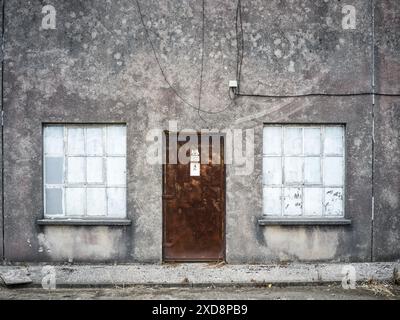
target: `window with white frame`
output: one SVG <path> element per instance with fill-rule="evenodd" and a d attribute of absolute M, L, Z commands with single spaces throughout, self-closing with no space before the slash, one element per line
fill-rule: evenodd
<path fill-rule="evenodd" d="M 99 125 L 44 125 L 44 213 L 46 218 L 68 217 L 91 218 L 95 217 L 116 218 L 126 218 L 126 125 Z"/>
<path fill-rule="evenodd" d="M 263 131 L 263 209 L 264 215 L 284 218 L 305 217 L 344 217 L 344 187 L 345 159 L 344 126 L 340 125 L 265 125 Z"/>

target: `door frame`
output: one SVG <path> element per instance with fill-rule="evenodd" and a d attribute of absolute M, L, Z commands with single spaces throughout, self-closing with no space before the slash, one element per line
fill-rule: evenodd
<path fill-rule="evenodd" d="M 225 165 L 226 152 L 225 148 L 226 144 L 226 134 L 222 132 L 215 133 L 211 132 L 207 133 L 203 133 L 198 131 L 196 133 L 192 132 L 179 131 L 179 132 L 164 130 L 162 146 L 162 155 L 164 160 L 162 166 L 162 263 L 187 262 L 187 263 L 192 262 L 193 263 L 200 262 L 226 262 L 226 163 Z M 204 259 L 171 259 L 165 258 L 165 248 L 164 244 L 166 239 L 166 228 L 165 224 L 166 218 L 166 201 L 163 200 L 172 196 L 170 195 L 165 195 L 165 183 L 168 159 L 167 148 L 167 144 L 169 140 L 169 134 L 175 134 L 177 138 L 179 134 L 193 135 L 204 136 L 217 136 L 222 137 L 222 152 L 223 156 L 222 173 L 223 174 L 222 185 L 223 191 L 221 195 L 222 209 L 223 210 L 222 217 L 222 244 L 223 248 L 222 253 L 222 260 Z"/>

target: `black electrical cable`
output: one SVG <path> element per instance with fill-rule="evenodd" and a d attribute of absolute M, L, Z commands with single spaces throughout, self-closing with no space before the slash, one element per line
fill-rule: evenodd
<path fill-rule="evenodd" d="M 244 36 L 242 18 L 242 11 L 241 0 L 238 0 L 237 4 L 236 17 L 236 31 L 237 53 L 237 70 L 236 74 L 237 86 L 236 93 L 240 92 L 240 88 L 241 76 L 243 60 L 244 50 Z M 238 22 L 240 26 L 240 42 L 239 39 Z"/>
<path fill-rule="evenodd" d="M 271 94 L 255 94 L 243 92 L 240 91 L 240 84 L 242 68 L 244 47 L 244 41 L 242 19 L 242 9 L 241 0 L 238 0 L 237 4 L 236 17 L 236 28 L 237 50 L 237 80 L 238 86 L 235 95 L 238 97 L 256 97 L 265 98 L 284 99 L 293 98 L 316 97 L 320 96 L 333 97 L 341 97 L 364 96 L 369 96 L 376 95 L 374 96 L 396 97 L 400 97 L 400 94 L 396 93 L 365 92 L 343 93 L 326 93 L 318 92 L 314 93 L 296 94 L 277 95 Z M 239 49 L 238 21 L 239 19 L 241 31 L 241 40 L 240 38 L 241 45 L 240 51 Z"/>
<path fill-rule="evenodd" d="M 218 114 L 223 112 L 229 108 L 234 104 L 234 101 L 229 104 L 224 108 L 220 110 L 216 111 L 210 111 L 201 109 L 197 106 L 195 106 L 189 102 L 183 97 L 179 93 L 175 87 L 170 83 L 162 66 L 158 57 L 156 50 L 152 41 L 151 40 L 149 31 L 144 21 L 144 18 L 141 9 L 140 5 L 139 0 L 136 0 L 136 4 L 140 19 L 141 23 L 143 27 L 148 41 L 151 47 L 154 58 L 156 62 L 164 80 L 168 86 L 179 99 L 186 105 L 198 112 L 202 112 L 208 114 Z"/>
<path fill-rule="evenodd" d="M 365 92 L 343 93 L 318 93 L 292 94 L 281 95 L 269 94 L 257 94 L 242 92 L 240 91 L 240 87 L 244 50 L 244 35 L 242 19 L 242 7 L 241 0 L 238 0 L 237 4 L 235 22 L 235 26 L 237 47 L 236 78 L 238 86 L 234 92 L 234 97 L 254 97 L 279 99 L 298 98 L 323 96 L 330 97 L 373 96 L 374 95 L 378 96 L 395 97 L 400 97 L 400 94 L 394 93 Z M 230 98 L 234 100 L 224 108 L 217 111 L 210 111 L 201 109 L 202 81 L 203 83 L 204 53 L 204 26 L 205 14 L 203 1 L 203 9 L 202 48 L 202 53 L 200 77 L 200 85 L 198 102 L 198 106 L 193 105 L 183 97 L 169 81 L 159 59 L 153 43 L 151 40 L 149 31 L 145 23 L 139 2 L 139 0 L 136 0 L 137 7 L 141 22 L 146 34 L 147 39 L 150 45 L 156 62 L 159 68 L 164 80 L 168 86 L 183 103 L 198 112 L 200 118 L 205 121 L 199 112 L 212 115 L 221 113 L 235 105 L 235 99 Z"/>
<path fill-rule="evenodd" d="M 203 79 L 204 61 L 205 41 L 205 0 L 202 0 L 202 39 L 201 56 L 200 77 L 199 87 L 198 106 L 197 112 L 199 117 L 203 122 L 207 123 L 207 121 L 202 117 L 200 112 L 201 108 L 202 88 Z"/>
<path fill-rule="evenodd" d="M 335 97 L 341 97 L 364 96 L 371 96 L 373 95 L 378 96 L 395 97 L 399 97 L 400 95 L 400 94 L 380 93 L 365 92 L 345 93 L 316 93 L 294 94 L 283 95 L 263 94 L 254 94 L 240 93 L 240 92 L 235 95 L 241 97 L 253 97 L 270 98 L 274 98 L 278 99 L 280 98 L 284 99 L 291 98 L 316 97 L 318 96 Z"/>

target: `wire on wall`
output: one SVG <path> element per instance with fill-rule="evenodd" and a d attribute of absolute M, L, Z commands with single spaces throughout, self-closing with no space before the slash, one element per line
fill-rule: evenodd
<path fill-rule="evenodd" d="M 320 96 L 333 97 L 340 97 L 363 96 L 370 96 L 374 95 L 376 96 L 395 97 L 399 97 L 400 95 L 400 94 L 383 93 L 371 92 L 366 92 L 344 93 L 322 93 L 322 92 L 299 94 L 278 95 L 268 94 L 254 94 L 242 93 L 240 92 L 236 94 L 236 96 L 249 97 L 254 97 L 273 98 L 277 99 L 281 98 L 285 99 L 286 98 L 291 98 L 314 97 Z"/>
<path fill-rule="evenodd" d="M 195 110 L 199 113 L 201 112 L 203 113 L 212 115 L 221 113 L 233 106 L 235 102 L 233 101 L 222 109 L 215 111 L 202 110 L 200 105 L 196 106 L 191 103 L 184 98 L 171 83 L 168 79 L 166 75 L 165 71 L 160 62 L 157 52 L 153 43 L 150 37 L 150 33 L 144 21 L 144 16 L 143 16 L 139 0 L 136 0 L 136 4 L 142 26 L 145 32 L 146 37 L 151 47 L 152 53 L 160 71 L 165 82 L 177 97 L 182 102 L 189 107 Z M 203 26 L 202 34 L 204 34 L 204 24 Z M 203 14 L 203 18 L 205 21 L 205 14 Z M 203 46 L 204 49 L 204 43 Z M 201 81 L 202 83 L 202 78 Z"/>
<path fill-rule="evenodd" d="M 197 106 L 194 105 L 181 95 L 168 79 L 165 71 L 161 64 L 156 50 L 150 36 L 150 33 L 145 23 L 139 0 L 136 0 L 137 9 L 139 14 L 141 23 L 144 29 L 146 37 L 150 45 L 155 60 L 165 82 L 181 102 L 193 109 L 196 110 L 200 118 L 206 123 L 205 119 L 201 115 L 201 113 L 213 115 L 222 113 L 236 104 L 235 98 L 240 97 L 245 97 L 281 99 L 313 97 L 319 97 L 323 96 L 328 97 L 341 97 L 364 96 L 373 96 L 400 97 L 399 93 L 364 92 L 335 93 L 323 92 L 316 92 L 297 94 L 287 94 L 283 95 L 279 94 L 259 94 L 244 92 L 241 91 L 242 69 L 245 47 L 242 10 L 242 5 L 241 0 L 237 0 L 236 12 L 235 17 L 236 49 L 236 75 L 237 87 L 234 92 L 234 96 L 232 100 L 228 105 L 221 109 L 216 111 L 203 110 L 201 107 L 201 102 L 203 91 L 204 56 L 205 28 L 205 0 L 203 0 L 202 7 L 202 48 L 200 72 L 199 93 Z"/>
<path fill-rule="evenodd" d="M 256 97 L 265 98 L 282 99 L 295 98 L 316 97 L 320 96 L 333 97 L 341 97 L 364 96 L 371 96 L 400 97 L 400 93 L 385 93 L 375 92 L 375 88 L 374 86 L 372 92 L 361 92 L 339 93 L 333 93 L 319 92 L 299 94 L 287 94 L 283 95 L 277 94 L 258 94 L 243 92 L 240 91 L 240 85 L 242 69 L 243 60 L 244 44 L 244 40 L 242 18 L 242 7 L 241 0 L 237 0 L 236 21 L 236 28 L 237 54 L 237 63 L 236 78 L 238 85 L 235 94 L 236 97 Z M 239 25 L 240 27 L 240 33 L 239 30 Z"/>
<path fill-rule="evenodd" d="M 242 13 L 241 0 L 238 0 L 237 4 L 235 22 L 236 41 L 237 47 L 237 53 L 236 74 L 237 88 L 236 93 L 240 92 L 240 88 L 241 74 L 243 60 L 244 46 L 243 26 L 242 21 Z"/>
<path fill-rule="evenodd" d="M 201 49 L 201 55 L 200 76 L 199 88 L 198 103 L 198 107 L 197 112 L 199 117 L 203 122 L 207 123 L 207 121 L 202 117 L 200 112 L 201 108 L 202 89 L 203 79 L 204 61 L 205 41 L 205 0 L 202 0 L 202 36 L 201 40 L 202 44 Z"/>

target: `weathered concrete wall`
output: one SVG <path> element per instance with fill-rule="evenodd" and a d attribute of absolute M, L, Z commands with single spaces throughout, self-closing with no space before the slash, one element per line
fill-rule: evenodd
<path fill-rule="evenodd" d="M 309 261 L 318 260 L 341 261 L 365 261 L 370 259 L 371 247 L 371 159 L 371 109 L 366 107 L 370 101 L 370 97 L 339 99 L 335 98 L 313 99 L 302 101 L 293 100 L 282 103 L 277 113 L 261 112 L 266 101 L 260 101 L 258 107 L 262 117 L 256 122 L 256 150 L 255 171 L 254 175 L 247 177 L 230 177 L 229 181 L 233 187 L 228 190 L 227 198 L 228 238 L 228 257 L 230 261 L 252 262 L 267 261 Z M 319 123 L 346 123 L 346 172 L 346 198 L 345 207 L 346 217 L 352 220 L 352 226 L 330 226 L 260 227 L 257 222 L 262 210 L 262 201 L 254 199 L 262 199 L 262 122 L 302 123 L 306 122 Z M 245 185 L 248 192 L 238 192 L 240 185 Z M 279 102 L 274 106 L 270 104 L 269 108 L 274 108 Z M 250 104 L 255 107 L 254 103 Z"/>
<path fill-rule="evenodd" d="M 341 98 L 289 99 L 285 100 L 257 99 L 252 98 L 240 99 L 241 106 L 239 114 L 249 116 L 249 120 L 239 124 L 256 129 L 255 150 L 256 158 L 254 174 L 248 177 L 228 177 L 227 210 L 228 261 L 237 262 L 295 261 L 299 260 L 308 261 L 322 260 L 335 261 L 365 261 L 370 259 L 371 251 L 371 144 L 372 140 L 371 97 Z M 348 2 L 357 8 L 357 29 L 344 31 L 341 26 L 341 3 L 321 1 L 308 2 L 272 1 L 266 8 L 255 10 L 256 2 L 246 2 L 245 14 L 247 41 L 241 91 L 253 93 L 270 93 L 281 94 L 317 92 L 346 92 L 371 91 L 371 7 L 367 1 L 356 1 Z M 261 227 L 256 223 L 262 210 L 262 123 L 346 123 L 346 167 L 346 217 L 352 219 L 351 227 L 300 227 Z"/>
<path fill-rule="evenodd" d="M 279 99 L 238 98 L 230 108 L 227 84 L 236 74 L 235 2 L 223 0 L 206 1 L 206 27 L 202 109 L 221 112 L 213 115 L 201 113 L 206 122 L 200 119 L 195 108 L 198 98 L 201 49 L 202 1 L 140 1 L 145 21 L 167 78 L 191 106 L 182 102 L 165 82 L 152 54 L 147 36 L 141 24 L 135 1 L 51 1 L 57 12 L 57 30 L 41 30 L 41 7 L 48 2 L 6 0 L 6 51 L 4 77 L 5 139 L 5 221 L 6 259 L 13 261 L 131 261 L 154 262 L 161 261 L 162 230 L 161 167 L 147 165 L 145 159 L 146 149 L 145 136 L 150 128 L 167 128 L 168 120 L 177 120 L 180 128 L 253 128 L 255 132 L 255 170 L 250 176 L 238 176 L 232 167 L 227 167 L 226 213 L 227 219 L 227 261 L 231 263 L 285 261 L 367 261 L 371 260 L 372 126 L 371 97 Z M 243 24 L 245 44 L 241 90 L 247 93 L 365 92 L 371 90 L 372 65 L 371 8 L 369 1 L 353 0 L 346 1 L 357 8 L 357 26 L 355 30 L 343 30 L 341 24 L 343 3 L 334 1 L 273 1 L 243 0 Z M 128 126 L 127 160 L 128 164 L 128 217 L 133 221 L 130 227 L 40 227 L 34 222 L 43 215 L 42 187 L 42 122 L 126 122 Z M 262 126 L 264 122 L 293 123 L 346 123 L 347 172 L 346 177 L 346 217 L 352 219 L 352 226 L 300 227 L 261 227 L 256 223 L 262 214 L 261 177 Z M 394 251 L 390 257 L 395 258 L 400 255 Z"/>
<path fill-rule="evenodd" d="M 375 204 L 374 239 L 374 259 L 378 261 L 389 260 L 395 260 L 400 258 L 400 132 L 400 97 L 379 97 L 377 101 L 375 111 L 375 142 L 375 171 L 374 182 Z M 388 93 L 399 93 L 400 87 L 400 3 L 396 1 L 377 1 L 376 14 L 376 67 L 377 91 Z"/>
<path fill-rule="evenodd" d="M 64 261 L 69 258 L 79 261 L 133 261 L 159 261 L 161 250 L 160 234 L 161 226 L 161 178 L 156 168 L 146 166 L 144 157 L 145 151 L 144 139 L 147 128 L 159 125 L 159 121 L 164 115 L 159 112 L 160 103 L 152 100 L 152 96 L 160 98 L 162 81 L 155 78 L 156 85 L 152 80 L 157 71 L 145 45 L 144 35 L 140 28 L 136 7 L 130 1 L 114 3 L 91 1 L 52 1 L 57 11 L 57 30 L 40 30 L 42 1 L 6 1 L 6 30 L 9 40 L 6 50 L 5 91 L 6 126 L 5 131 L 5 182 L 8 186 L 5 192 L 5 200 L 7 260 L 20 260 L 24 261 L 49 260 Z M 132 227 L 40 227 L 34 222 L 43 215 L 42 186 L 42 122 L 126 122 L 128 126 L 127 132 L 128 190 L 128 216 L 133 222 Z M 144 93 L 150 97 L 148 102 Z"/>
<path fill-rule="evenodd" d="M 4 240 L 3 233 L 3 196 L 2 179 L 2 175 L 0 172 L 0 226 L 0 259 L 3 259 L 3 238 Z M 2 130 L 0 130 L 0 162 L 1 164 L 3 159 L 2 148 Z M 0 14 L 0 29 L 1 35 L 3 32 L 3 16 L 4 15 Z M 3 73 L 2 75 L 3 66 L 4 65 L 0 64 L 0 80 L 2 83 L 2 79 Z M 0 8 L 2 8 L 3 4 L 3 0 L 0 0 Z M 0 104 L 0 110 L 2 110 L 2 103 L 3 99 L 1 99 Z M 3 53 L 1 50 L 0 55 L 2 61 L 3 59 Z M 1 93 L 0 93 L 1 96 L 3 94 Z"/>

